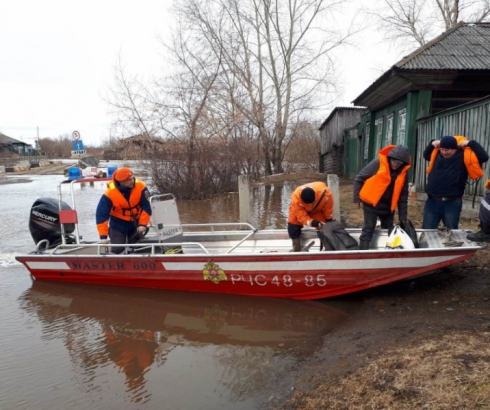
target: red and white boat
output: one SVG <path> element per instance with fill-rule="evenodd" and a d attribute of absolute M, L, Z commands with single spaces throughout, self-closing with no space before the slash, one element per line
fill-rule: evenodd
<path fill-rule="evenodd" d="M 67 183 L 92 182 L 103 180 L 90 178 L 63 182 L 58 188 L 57 210 L 50 213 L 46 203 L 35 202 L 31 211 L 30 228 L 38 246 L 32 253 L 16 256 L 17 260 L 24 264 L 35 279 L 120 286 L 301 299 L 320 299 L 358 291 L 417 276 L 466 260 L 483 247 L 466 239 L 467 230 L 453 230 L 448 233 L 437 230 L 417 230 L 420 248 L 411 250 L 396 250 L 384 249 L 388 234 L 386 230 L 377 231 L 369 250 L 321 251 L 316 230 L 303 230 L 301 241 L 304 246 L 314 243 L 306 252 L 291 253 L 291 241 L 286 230 L 259 230 L 248 224 L 181 224 L 175 199 L 171 194 L 152 197 L 152 230 L 140 243 L 133 245 L 122 254 L 111 254 L 112 245 L 84 242 L 80 238 L 72 188 L 73 208 L 62 201 L 61 185 Z M 357 239 L 361 229 L 348 229 L 349 233 Z M 51 245 L 57 228 L 60 244 Z"/>

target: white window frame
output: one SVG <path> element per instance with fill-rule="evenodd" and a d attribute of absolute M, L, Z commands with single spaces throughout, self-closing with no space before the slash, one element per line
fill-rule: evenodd
<path fill-rule="evenodd" d="M 406 145 L 406 108 L 403 108 L 398 111 L 398 116 L 397 137 L 397 143 L 402 145 Z"/>
<path fill-rule="evenodd" d="M 364 159 L 366 160 L 368 159 L 369 151 L 369 147 L 370 129 L 370 122 L 367 122 L 365 126 L 365 132 L 364 151 Z"/>
<path fill-rule="evenodd" d="M 384 146 L 392 145 L 393 137 L 393 128 L 394 114 L 392 113 L 387 116 L 386 132 L 385 137 L 385 141 Z"/>
<path fill-rule="evenodd" d="M 383 122 L 383 116 L 375 121 L 375 132 L 376 142 L 375 147 L 376 145 L 376 150 L 375 154 L 377 155 L 381 148 L 382 138 Z"/>

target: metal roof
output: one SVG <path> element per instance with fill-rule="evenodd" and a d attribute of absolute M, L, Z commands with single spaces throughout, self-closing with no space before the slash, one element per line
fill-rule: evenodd
<path fill-rule="evenodd" d="M 460 23 L 413 52 L 395 64 L 359 95 L 352 103 L 365 106 L 374 111 L 388 102 L 398 99 L 411 90 L 429 89 L 445 85 L 450 86 L 457 77 L 466 73 L 470 76 L 482 75 L 481 81 L 487 84 L 487 78 L 490 74 L 490 23 Z"/>
<path fill-rule="evenodd" d="M 466 23 L 460 22 L 454 27 L 448 30 L 430 42 L 415 51 L 398 62 L 393 66 L 402 69 L 425 69 L 448 70 L 488 70 L 490 67 L 490 23 Z"/>
<path fill-rule="evenodd" d="M 0 134 L 0 145 L 5 146 L 9 146 L 13 144 L 19 144 L 30 145 L 21 141 L 7 136 L 1 133 Z"/>
<path fill-rule="evenodd" d="M 358 110 L 366 110 L 366 107 L 360 106 L 339 106 L 334 108 L 318 129 L 319 130 L 320 130 L 326 125 L 336 112 L 339 112 L 343 110 L 357 111 Z"/>

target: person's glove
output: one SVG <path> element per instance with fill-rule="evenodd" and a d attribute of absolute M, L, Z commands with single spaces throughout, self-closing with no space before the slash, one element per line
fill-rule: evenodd
<path fill-rule="evenodd" d="M 320 229 L 322 228 L 322 223 L 319 221 L 315 219 L 314 219 L 311 224 L 311 226 L 319 230 Z"/>
<path fill-rule="evenodd" d="M 137 227 L 137 235 L 140 236 L 144 236 L 146 232 L 147 229 L 146 226 L 143 226 L 141 225 Z"/>
<path fill-rule="evenodd" d="M 98 243 L 103 244 L 109 244 L 110 242 L 110 240 L 108 239 L 103 239 Z"/>

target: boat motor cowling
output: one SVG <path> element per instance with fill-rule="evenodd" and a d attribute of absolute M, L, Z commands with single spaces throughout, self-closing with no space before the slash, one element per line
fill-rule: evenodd
<path fill-rule="evenodd" d="M 32 238 L 37 245 L 41 240 L 45 240 L 49 241 L 49 247 L 58 246 L 61 242 L 61 226 L 59 220 L 59 204 L 57 199 L 51 198 L 38 198 L 31 207 L 29 222 L 29 228 Z M 75 231 L 75 224 L 64 224 L 64 230 L 66 243 L 74 243 L 75 241 L 73 235 L 69 235 Z M 72 208 L 63 201 L 61 204 L 61 210 L 71 210 Z M 46 246 L 41 247 L 46 249 Z"/>

